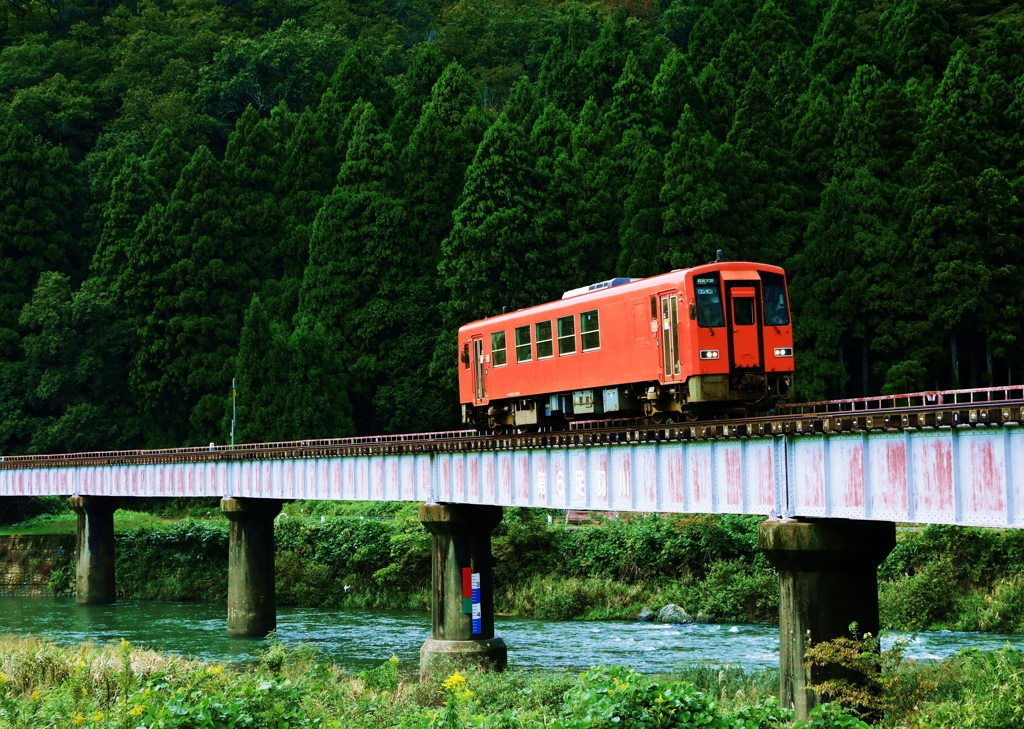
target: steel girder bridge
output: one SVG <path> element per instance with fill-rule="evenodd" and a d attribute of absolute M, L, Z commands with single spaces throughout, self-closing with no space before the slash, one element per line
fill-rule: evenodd
<path fill-rule="evenodd" d="M 803 669 L 803 653 L 808 644 L 845 635 L 854 621 L 866 632 L 878 631 L 877 566 L 895 545 L 895 522 L 1019 528 L 1024 522 L 1024 386 L 924 393 L 790 405 L 757 417 L 654 425 L 638 420 L 575 423 L 569 430 L 495 436 L 465 431 L 188 448 L 6 457 L 0 460 L 0 496 L 67 495 L 79 516 L 77 598 L 81 603 L 114 602 L 113 509 L 133 497 L 219 497 L 230 525 L 228 632 L 240 635 L 264 634 L 274 628 L 273 567 L 273 520 L 286 499 L 422 501 L 421 521 L 433 535 L 433 636 L 421 650 L 421 669 L 428 672 L 432 657 L 454 653 L 504 666 L 505 646 L 493 631 L 490 536 L 505 506 L 628 512 L 761 514 L 760 545 L 781 574 L 781 700 L 805 717 L 818 698 L 806 686 L 829 675 Z"/>

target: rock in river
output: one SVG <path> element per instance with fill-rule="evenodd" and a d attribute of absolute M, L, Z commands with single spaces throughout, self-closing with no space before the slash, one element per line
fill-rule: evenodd
<path fill-rule="evenodd" d="M 659 611 L 657 617 L 658 622 L 680 624 L 692 622 L 692 619 L 681 606 L 673 604 L 668 604 Z"/>
<path fill-rule="evenodd" d="M 655 615 L 651 611 L 646 608 L 642 608 L 637 618 L 639 622 L 651 622 L 655 620 Z"/>

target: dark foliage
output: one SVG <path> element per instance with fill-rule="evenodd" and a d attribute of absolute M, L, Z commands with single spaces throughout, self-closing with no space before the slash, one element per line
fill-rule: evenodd
<path fill-rule="evenodd" d="M 257 440 L 442 429 L 456 425 L 454 331 L 468 319 L 543 302 L 571 287 L 614 276 L 647 276 L 725 255 L 783 264 L 790 275 L 798 346 L 799 394 L 807 398 L 1020 382 L 1024 363 L 1024 300 L 1018 283 L 1024 240 L 1024 13 L 1019 4 L 939 1 L 682 0 L 573 2 L 412 0 L 396 3 L 313 0 L 296 4 L 170 0 L 162 3 L 9 2 L 0 7 L 0 453 L 226 442 L 232 377 L 239 381 L 239 437 Z"/>

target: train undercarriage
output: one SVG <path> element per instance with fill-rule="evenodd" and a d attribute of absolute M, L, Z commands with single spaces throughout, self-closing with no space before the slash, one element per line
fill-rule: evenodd
<path fill-rule="evenodd" d="M 482 432 L 502 433 L 518 431 L 566 429 L 574 421 L 616 418 L 645 418 L 655 424 L 674 422 L 690 422 L 719 416 L 742 417 L 769 409 L 782 400 L 789 400 L 793 393 L 792 373 L 747 372 L 715 375 L 694 375 L 684 381 L 668 383 L 647 382 L 526 397 L 493 399 L 486 405 L 463 404 L 463 420 Z"/>

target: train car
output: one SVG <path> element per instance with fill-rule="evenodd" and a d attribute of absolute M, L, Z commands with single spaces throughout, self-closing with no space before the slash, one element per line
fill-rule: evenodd
<path fill-rule="evenodd" d="M 717 262 L 643 279 L 619 278 L 566 292 L 560 300 L 470 323 L 459 330 L 459 387 L 464 421 L 480 430 L 502 433 L 513 429 L 558 428 L 573 420 L 646 416 L 654 422 L 694 420 L 716 412 L 745 413 L 770 406 L 792 396 L 794 361 L 791 317 L 784 271 L 776 266 L 744 262 Z"/>

